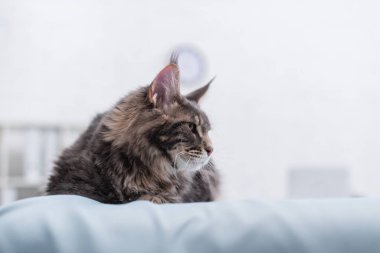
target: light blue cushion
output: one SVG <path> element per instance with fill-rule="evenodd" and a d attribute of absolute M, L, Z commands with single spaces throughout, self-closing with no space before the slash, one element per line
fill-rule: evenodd
<path fill-rule="evenodd" d="M 46 196 L 19 201 L 7 206 L 0 208 L 0 253 L 17 252 L 69 252 L 83 252 L 87 253 L 105 252 L 109 253 L 126 252 L 223 252 L 294 253 L 301 252 L 320 253 L 341 252 L 348 253 L 352 252 L 363 253 L 380 252 L 380 199 L 361 199 L 262 201 L 257 200 L 247 201 L 230 201 L 207 203 L 157 205 L 143 201 L 120 205 L 108 205 L 78 196 Z"/>

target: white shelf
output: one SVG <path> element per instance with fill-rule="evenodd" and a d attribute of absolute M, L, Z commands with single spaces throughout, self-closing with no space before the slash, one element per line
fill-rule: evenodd
<path fill-rule="evenodd" d="M 25 188 L 36 188 L 39 192 L 45 187 L 50 171 L 53 166 L 53 162 L 57 157 L 62 149 L 72 144 L 79 134 L 82 129 L 81 127 L 73 126 L 35 125 L 27 124 L 0 124 L 0 205 L 17 200 L 20 196 L 21 190 Z M 11 163 L 10 156 L 16 150 L 21 156 L 22 162 L 16 165 Z M 16 171 L 23 173 L 19 176 L 11 176 Z M 22 168 L 19 167 L 21 163 Z"/>

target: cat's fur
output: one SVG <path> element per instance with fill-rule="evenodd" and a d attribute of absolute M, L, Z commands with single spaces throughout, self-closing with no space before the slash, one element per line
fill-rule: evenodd
<path fill-rule="evenodd" d="M 213 201 L 219 192 L 219 176 L 210 157 L 212 146 L 207 134 L 210 128 L 210 124 L 206 115 L 199 107 L 198 101 L 208 89 L 210 83 L 186 96 L 182 96 L 179 91 L 179 70 L 177 64 L 177 57 L 173 55 L 170 64 L 163 69 L 149 86 L 143 87 L 131 93 L 122 99 L 110 110 L 97 116 L 86 130 L 72 146 L 63 151 L 56 164 L 47 186 L 47 194 L 75 194 L 91 198 L 106 203 L 124 203 L 140 199 L 152 201 L 156 203 L 170 203 L 204 201 Z"/>

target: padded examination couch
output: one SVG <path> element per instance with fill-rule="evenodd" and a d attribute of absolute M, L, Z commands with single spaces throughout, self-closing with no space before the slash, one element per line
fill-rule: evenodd
<path fill-rule="evenodd" d="M 208 252 L 232 252 L 240 253 L 247 252 L 270 253 L 326 253 L 335 252 L 380 253 L 380 199 L 369 198 L 311 200 L 284 200 L 280 201 L 268 200 L 224 201 L 209 203 L 171 204 L 156 205 L 145 201 L 138 201 L 127 204 L 113 205 L 104 204 L 78 196 L 63 195 L 38 197 L 18 201 L 0 208 L 0 253 L 49 252 L 53 253 L 64 252 L 105 253 L 132 252 Z"/>

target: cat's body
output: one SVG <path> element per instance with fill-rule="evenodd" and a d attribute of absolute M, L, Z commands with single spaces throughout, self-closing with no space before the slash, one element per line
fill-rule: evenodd
<path fill-rule="evenodd" d="M 214 200 L 219 190 L 219 176 L 210 157 L 212 150 L 211 142 L 207 134 L 210 127 L 207 117 L 199 108 L 198 101 L 203 94 L 207 91 L 208 85 L 184 97 L 179 92 L 179 72 L 176 62 L 173 58 L 171 63 L 159 73 L 151 85 L 137 90 L 128 95 L 120 101 L 110 110 L 97 116 L 88 128 L 72 146 L 64 151 L 56 163 L 47 187 L 47 194 L 75 194 L 91 198 L 106 203 L 124 203 L 140 199 L 152 201 L 156 203 L 170 203 L 204 201 Z"/>

